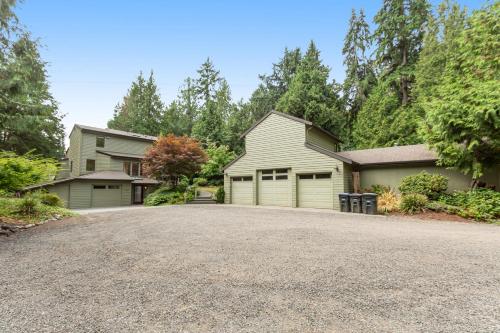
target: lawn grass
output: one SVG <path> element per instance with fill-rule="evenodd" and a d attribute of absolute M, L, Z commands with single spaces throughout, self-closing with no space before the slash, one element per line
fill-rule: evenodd
<path fill-rule="evenodd" d="M 34 223 L 38 223 L 49 219 L 56 218 L 60 218 L 73 216 L 77 215 L 75 213 L 65 208 L 53 206 L 46 205 L 39 203 L 36 208 L 36 212 L 31 215 L 26 215 L 19 213 L 18 205 L 22 199 L 17 198 L 5 197 L 0 197 L 0 219 L 3 217 L 7 218 L 6 221 L 12 222 L 13 220 L 17 223 L 23 223 L 27 224 Z"/>

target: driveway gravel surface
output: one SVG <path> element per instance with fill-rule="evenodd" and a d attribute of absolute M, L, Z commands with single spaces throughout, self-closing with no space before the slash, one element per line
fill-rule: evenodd
<path fill-rule="evenodd" d="M 470 223 L 415 221 L 403 218 L 385 218 L 314 211 L 234 207 L 217 205 L 188 205 L 148 209 L 123 210 L 92 214 L 50 223 L 0 239 L 0 332 L 500 332 L 500 226 Z"/>

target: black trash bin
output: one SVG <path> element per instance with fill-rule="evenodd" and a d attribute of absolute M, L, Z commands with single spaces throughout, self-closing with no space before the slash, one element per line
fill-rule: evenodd
<path fill-rule="evenodd" d="M 351 210 L 350 206 L 349 193 L 339 193 L 340 208 L 341 212 L 350 212 Z"/>
<path fill-rule="evenodd" d="M 362 196 L 362 207 L 363 213 L 368 214 L 377 214 L 377 194 L 375 193 L 363 193 Z"/>
<path fill-rule="evenodd" d="M 353 193 L 349 195 L 350 201 L 351 212 L 356 213 L 362 213 L 362 195 L 358 193 Z"/>

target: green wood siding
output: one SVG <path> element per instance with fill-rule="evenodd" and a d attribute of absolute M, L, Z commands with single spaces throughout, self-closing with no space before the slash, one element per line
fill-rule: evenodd
<path fill-rule="evenodd" d="M 91 133 L 83 132 L 81 150 L 81 158 L 82 162 L 80 165 L 80 174 L 84 174 L 88 173 L 85 169 L 85 161 L 88 159 L 92 159 L 96 160 L 96 171 L 122 171 L 123 167 L 121 161 L 99 153 L 97 153 L 97 150 L 108 151 L 112 152 L 143 155 L 147 149 L 151 146 L 151 142 L 118 137 L 110 136 L 105 136 L 105 144 L 104 148 L 100 147 L 96 147 L 96 136 L 102 136 Z"/>
<path fill-rule="evenodd" d="M 74 127 L 71 133 L 69 143 L 68 154 L 69 162 L 73 161 L 73 168 L 71 172 L 71 176 L 75 177 L 80 175 L 81 155 L 81 150 L 82 133 L 80 129 L 76 127 Z"/>
<path fill-rule="evenodd" d="M 307 126 L 306 134 L 307 138 L 307 142 L 335 152 L 336 151 L 338 150 L 336 142 L 328 135 L 319 130 L 318 129 L 311 126 Z"/>
<path fill-rule="evenodd" d="M 231 181 L 232 185 L 232 192 L 233 194 L 231 203 L 235 204 L 248 205 L 253 205 L 253 187 L 251 181 Z"/>
<path fill-rule="evenodd" d="M 117 202 L 123 206 L 131 204 L 131 182 L 109 181 L 93 181 L 89 180 L 81 181 L 76 180 L 70 182 L 57 184 L 48 188 L 49 191 L 58 194 L 64 201 L 68 203 L 66 206 L 72 209 L 78 209 L 91 208 L 93 200 L 93 185 L 120 185 L 120 190 L 118 194 L 114 192 L 108 192 L 108 194 L 113 194 L 114 198 L 107 198 L 105 197 L 100 199 L 101 203 L 95 206 L 104 207 L 108 205 L 111 200 L 113 204 Z M 117 194 L 119 198 L 115 198 Z"/>
<path fill-rule="evenodd" d="M 305 147 L 306 135 L 306 126 L 299 122 L 274 114 L 272 114 L 245 136 L 245 146 L 246 154 L 225 170 L 226 176 L 254 175 L 253 185 L 255 190 L 257 186 L 256 171 L 264 169 L 290 168 L 289 178 L 291 182 L 291 203 L 293 207 L 297 207 L 296 186 L 296 173 L 332 172 L 332 184 L 334 196 L 334 209 L 339 209 L 338 193 L 344 192 L 344 163 L 340 161 Z M 226 203 L 230 203 L 230 182 L 225 181 Z M 256 192 L 254 189 L 254 205 L 257 201 Z"/>
<path fill-rule="evenodd" d="M 464 190 L 469 188 L 471 183 L 471 176 L 466 176 L 459 172 L 436 166 L 407 166 L 405 167 L 384 167 L 362 170 L 360 171 L 361 187 L 363 189 L 368 188 L 372 185 L 376 184 L 389 185 L 397 191 L 399 185 L 402 178 L 409 175 L 414 175 L 419 173 L 424 170 L 430 173 L 434 173 L 443 175 L 449 178 L 448 189 L 449 193 L 456 190 Z M 494 184 L 498 187 L 498 170 L 487 171 L 482 180 L 490 184 Z"/>

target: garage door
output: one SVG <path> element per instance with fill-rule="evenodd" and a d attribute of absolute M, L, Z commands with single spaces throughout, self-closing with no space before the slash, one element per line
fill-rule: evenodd
<path fill-rule="evenodd" d="M 333 191 L 331 179 L 331 173 L 319 173 L 315 174 L 298 175 L 298 207 L 319 208 L 333 208 Z"/>
<path fill-rule="evenodd" d="M 240 177 L 231 177 L 231 204 L 252 205 L 253 203 L 253 181 L 252 183 L 253 178 L 250 176 L 244 176 Z"/>
<path fill-rule="evenodd" d="M 291 190 L 288 169 L 276 169 L 272 170 L 263 170 L 259 172 L 258 197 L 258 205 L 281 206 L 291 206 Z"/>
<path fill-rule="evenodd" d="M 106 207 L 121 206 L 121 185 L 102 185 L 92 185 L 92 207 Z"/>

